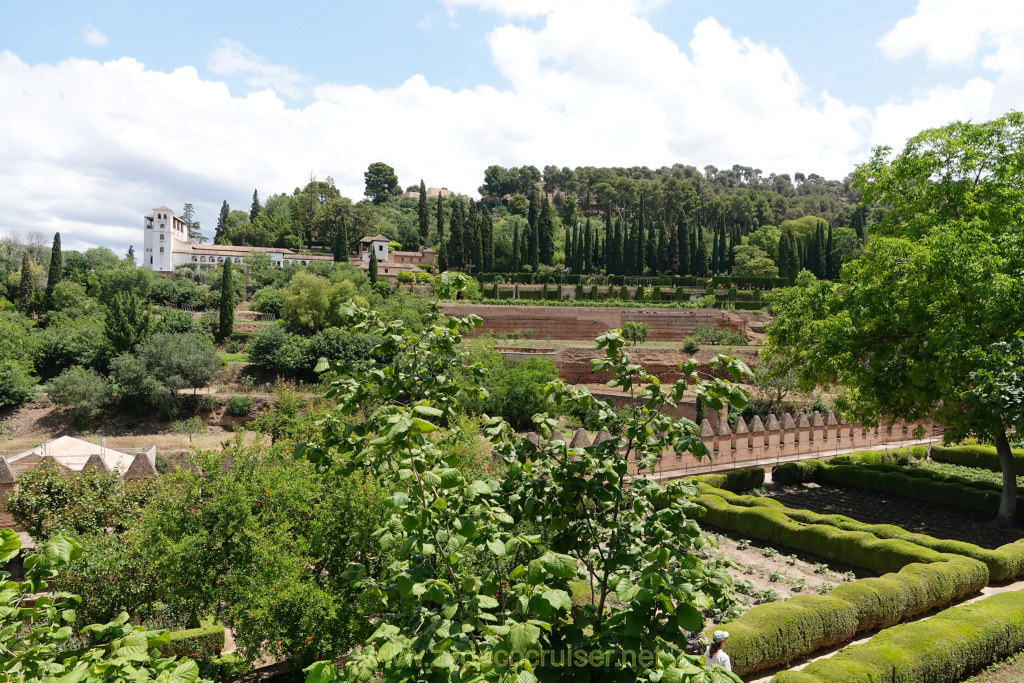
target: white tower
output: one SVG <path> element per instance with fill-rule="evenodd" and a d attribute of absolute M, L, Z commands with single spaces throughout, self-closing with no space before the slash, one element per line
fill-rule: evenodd
<path fill-rule="evenodd" d="M 189 243 L 188 235 L 183 221 L 174 214 L 173 210 L 166 206 L 160 206 L 153 209 L 153 212 L 144 217 L 144 241 L 143 266 L 150 270 L 158 272 L 173 272 L 175 264 L 173 258 L 173 254 L 176 248 L 180 250 Z"/>

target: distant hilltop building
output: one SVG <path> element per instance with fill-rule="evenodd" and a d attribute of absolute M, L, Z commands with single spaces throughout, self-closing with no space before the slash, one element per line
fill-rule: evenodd
<path fill-rule="evenodd" d="M 286 248 L 201 244 L 190 239 L 186 224 L 168 206 L 159 206 L 144 217 L 144 242 L 143 267 L 156 272 L 174 272 L 175 267 L 187 264 L 196 264 L 200 270 L 214 269 L 226 260 L 239 265 L 246 255 L 257 252 L 265 253 L 278 269 L 288 262 L 305 265 L 315 261 L 334 262 L 331 255 L 300 255 Z"/>
<path fill-rule="evenodd" d="M 316 261 L 334 262 L 332 255 L 302 255 L 285 248 L 202 244 L 189 238 L 187 225 L 168 206 L 159 206 L 144 217 L 144 243 L 143 266 L 151 271 L 173 273 L 177 266 L 194 264 L 201 270 L 213 270 L 226 261 L 242 266 L 244 256 L 257 252 L 265 253 L 277 268 L 282 268 L 286 262 L 304 266 Z M 365 271 L 369 270 L 370 253 L 375 253 L 378 263 L 378 275 L 393 283 L 401 270 L 419 271 L 421 266 L 433 266 L 436 260 L 436 253 L 433 249 L 421 248 L 417 251 L 391 251 L 389 238 L 381 234 L 360 239 L 356 253 L 349 253 L 349 263 Z"/>
<path fill-rule="evenodd" d="M 426 189 L 426 194 L 428 199 L 440 197 L 447 197 L 452 195 L 452 191 L 446 188 L 441 188 L 431 187 Z M 398 199 L 407 199 L 405 198 L 419 199 L 420 194 L 418 190 L 411 190 L 398 195 Z"/>

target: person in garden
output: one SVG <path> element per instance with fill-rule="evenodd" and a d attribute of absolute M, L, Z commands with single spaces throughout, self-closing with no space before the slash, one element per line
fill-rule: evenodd
<path fill-rule="evenodd" d="M 705 664 L 709 667 L 713 664 L 717 664 L 726 670 L 731 672 L 731 661 L 729 655 L 724 652 L 723 647 L 725 642 L 729 636 L 728 631 L 718 630 L 713 633 L 712 643 L 705 652 Z"/>

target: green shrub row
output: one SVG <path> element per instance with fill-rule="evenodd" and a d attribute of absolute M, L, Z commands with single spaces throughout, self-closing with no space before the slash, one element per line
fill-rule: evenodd
<path fill-rule="evenodd" d="M 993 515 L 998 514 L 1001 497 L 1001 486 L 990 482 L 977 482 L 926 470 L 908 470 L 892 466 L 874 466 L 837 465 L 824 467 L 818 470 L 815 481 L 844 486 L 851 486 L 900 496 L 922 501 L 953 506 L 963 509 Z M 1024 520 L 1024 495 L 1018 495 L 1017 519 Z"/>
<path fill-rule="evenodd" d="M 933 446 L 931 450 L 931 459 L 935 461 L 985 469 L 998 472 L 1002 469 L 994 446 L 979 445 L 945 446 Z M 1016 475 L 1024 475 L 1024 450 L 1018 449 L 1013 449 L 1014 470 Z"/>
<path fill-rule="evenodd" d="M 988 583 L 989 573 L 984 563 L 964 557 L 943 553 L 900 539 L 883 539 L 866 532 L 841 529 L 826 523 L 799 522 L 788 516 L 791 511 L 772 499 L 740 496 L 701 484 L 702 495 L 696 501 L 707 509 L 703 520 L 708 524 L 836 561 L 873 570 L 884 575 L 837 586 L 830 596 L 799 596 L 786 601 L 756 606 L 725 628 L 731 633 L 729 650 L 735 673 L 742 674 L 782 664 L 825 647 L 848 640 L 860 631 L 886 626 L 973 594 Z"/>
<path fill-rule="evenodd" d="M 225 628 L 222 624 L 208 623 L 197 628 L 170 632 L 170 643 L 156 648 L 161 655 L 167 657 L 181 657 L 190 656 L 197 652 L 204 653 L 219 653 L 223 650 L 225 643 Z"/>
<path fill-rule="evenodd" d="M 615 275 L 545 274 L 521 273 L 479 273 L 474 276 L 480 283 L 494 283 L 499 277 L 504 282 L 510 284 L 555 284 L 572 285 L 589 283 L 618 286 L 634 285 L 672 287 L 721 287 L 727 289 L 731 286 L 743 288 L 769 289 L 790 285 L 786 279 L 778 278 L 716 276 L 708 279 L 691 276 L 677 276 L 643 277 Z"/>
<path fill-rule="evenodd" d="M 772 678 L 772 683 L 872 683 L 884 681 L 901 682 L 928 681 L 932 683 L 952 683 L 962 680 L 992 663 L 1024 649 L 1024 590 L 998 594 L 971 604 L 948 609 L 926 620 L 892 627 L 881 632 L 866 643 L 844 649 L 832 657 L 814 662 L 800 671 L 781 672 Z"/>
<path fill-rule="evenodd" d="M 697 476 L 693 480 L 714 488 L 721 489 L 735 493 L 744 493 L 763 486 L 766 472 L 761 468 L 745 468 L 731 471 Z"/>
<path fill-rule="evenodd" d="M 805 460 L 788 463 L 774 467 L 772 471 L 772 482 L 785 485 L 803 483 L 816 480 L 817 475 L 821 468 L 830 465 L 877 465 L 884 464 L 905 465 L 914 461 L 926 459 L 928 452 L 924 446 L 912 446 L 888 451 L 866 450 L 845 454 L 822 460 Z"/>

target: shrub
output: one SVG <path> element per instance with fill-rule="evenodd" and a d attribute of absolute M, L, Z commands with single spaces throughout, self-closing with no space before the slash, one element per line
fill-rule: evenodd
<path fill-rule="evenodd" d="M 34 394 L 37 382 L 23 363 L 0 361 L 0 408 L 7 406 L 19 407 L 31 399 Z"/>
<path fill-rule="evenodd" d="M 643 343 L 647 338 L 650 331 L 650 327 L 647 323 L 632 321 L 627 321 L 622 326 L 622 333 L 624 337 L 632 342 L 634 346 L 638 343 Z"/>
<path fill-rule="evenodd" d="M 243 396 L 232 396 L 227 400 L 225 408 L 226 413 L 231 416 L 240 417 L 249 415 L 254 407 L 252 401 L 249 397 Z"/>
<path fill-rule="evenodd" d="M 814 662 L 800 671 L 788 671 L 777 674 L 773 681 L 780 683 L 822 683 L 836 681 L 867 683 L 875 681 L 931 681 L 935 683 L 952 683 L 962 680 L 988 665 L 1024 648 L 1024 591 L 1015 591 L 995 595 L 975 603 L 948 609 L 926 620 L 893 627 L 876 635 L 867 643 L 843 649 L 832 657 Z"/>
<path fill-rule="evenodd" d="M 963 445 L 947 447 L 934 445 L 931 449 L 931 460 L 948 463 L 1000 472 L 1001 468 L 994 446 L 978 445 Z M 1024 475 L 1024 450 L 1018 449 L 1013 449 L 1014 468 L 1017 475 Z"/>
<path fill-rule="evenodd" d="M 56 404 L 71 410 L 76 424 L 79 428 L 83 428 L 87 421 L 99 414 L 113 399 L 113 390 L 107 379 L 94 370 L 74 365 L 52 380 L 47 387 L 47 393 Z"/>
<path fill-rule="evenodd" d="M 693 355 L 697 353 L 700 349 L 700 345 L 695 339 L 691 337 L 686 337 L 684 341 L 682 349 L 686 354 Z"/>

